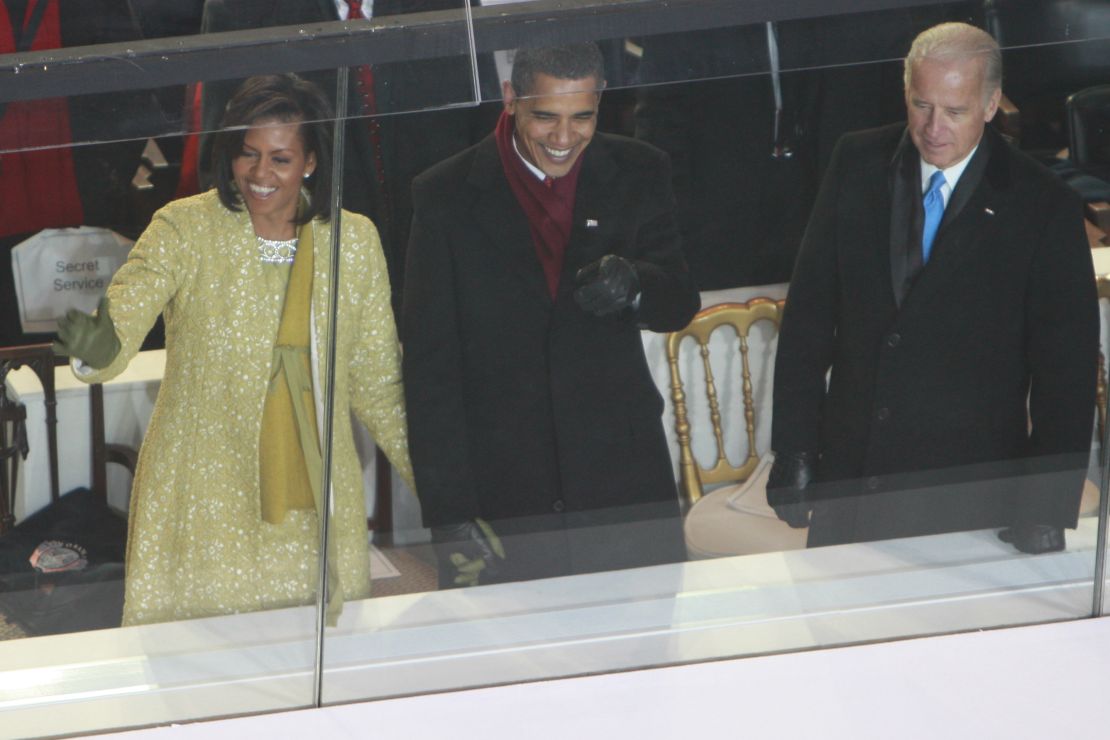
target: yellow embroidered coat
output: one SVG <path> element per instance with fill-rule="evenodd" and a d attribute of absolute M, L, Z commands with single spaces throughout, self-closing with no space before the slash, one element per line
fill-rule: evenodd
<path fill-rule="evenodd" d="M 108 368 L 81 376 L 87 382 L 107 381 L 125 368 L 161 312 L 166 328 L 166 371 L 140 453 L 131 499 L 126 569 L 124 624 L 137 624 L 311 603 L 318 577 L 318 523 L 313 511 L 290 511 L 280 525 L 264 524 L 259 515 L 259 453 L 261 421 L 289 267 L 262 263 L 248 214 L 230 212 L 211 191 L 168 204 L 156 214 L 108 288 L 111 314 L 123 349 Z M 365 598 L 370 590 L 368 542 L 362 480 L 347 409 L 353 410 L 405 480 L 411 483 L 399 353 L 385 262 L 375 226 L 365 217 L 343 211 L 336 348 L 332 483 L 334 498 L 330 536 L 335 538 L 344 600 Z M 325 429 L 321 403 L 327 358 L 331 280 L 330 224 L 316 221 L 313 226 L 312 359 L 320 428 Z"/>

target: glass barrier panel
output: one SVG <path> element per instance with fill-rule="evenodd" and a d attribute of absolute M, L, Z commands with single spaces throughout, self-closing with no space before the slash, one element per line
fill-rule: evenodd
<path fill-rule="evenodd" d="M 382 3 L 375 13 L 369 3 L 353 12 L 346 1 L 312 3 L 263 1 L 192 3 L 166 10 L 114 0 L 65 4 L 60 11 L 54 3 L 14 3 L 4 18 L 6 45 L 0 47 L 0 102 L 4 107 L 5 128 L 0 132 L 0 153 L 34 151 L 213 131 L 220 126 L 225 104 L 242 80 L 253 75 L 297 73 L 327 89 L 333 109 L 338 102 L 333 93 L 336 67 L 351 64 L 354 74 L 343 116 L 383 115 L 455 105 L 472 105 L 476 99 L 468 17 L 461 0 L 441 0 L 436 7 Z"/>
<path fill-rule="evenodd" d="M 469 103 L 474 97 L 466 21 L 461 10 L 441 9 L 421 33 L 435 51 L 396 40 L 412 32 L 408 18 L 309 18 L 303 6 L 261 17 L 254 4 L 209 2 L 196 20 L 205 33 L 136 41 L 125 50 L 109 43 L 53 52 L 59 60 L 35 67 L 34 49 L 6 71 L 0 168 L 5 190 L 2 238 L 11 256 L 2 347 L 46 342 L 43 376 L 56 384 L 56 407 L 31 367 L 5 372 L 12 411 L 5 405 L 4 456 L 31 451 L 12 487 L 13 510 L 4 520 L 3 623 L 5 736 L 56 734 L 311 706 L 315 701 L 320 572 L 320 513 L 325 505 L 321 458 L 331 450 L 313 439 L 331 394 L 332 223 L 369 238 L 367 219 L 338 215 L 334 135 L 354 154 L 352 166 L 339 170 L 345 206 L 386 226 L 403 198 L 390 199 L 389 187 L 403 188 L 398 162 L 410 164 L 420 140 L 376 123 L 402 111 Z M 59 318 L 75 308 L 87 314 L 60 335 L 67 351 L 101 368 L 78 379 L 66 364 L 55 366 L 50 349 Z M 94 439 L 131 446 L 131 469 L 103 474 L 104 460 L 87 453 L 90 429 Z M 355 271 L 383 268 L 374 290 L 390 313 L 388 276 L 380 247 L 344 266 Z M 465 76 L 440 76 L 438 87 L 415 87 L 403 76 L 423 74 L 450 54 Z M 372 73 L 379 90 L 377 118 L 360 118 L 367 96 L 355 96 Z M 184 28 L 177 7 L 149 24 L 167 35 Z M 90 76 L 83 95 L 65 92 L 78 70 Z M 100 412 L 90 399 L 87 381 L 103 381 Z M 338 88 L 334 63 L 356 64 L 343 72 L 352 86 Z M 205 124 L 207 111 L 227 108 L 229 120 Z M 302 72 L 305 83 L 273 75 Z M 104 311 L 112 318 L 105 350 Z M 357 517 L 366 550 L 365 514 Z M 358 344 L 360 364 L 372 348 Z M 229 68 L 241 79 L 223 83 Z"/>
<path fill-rule="evenodd" d="M 901 60 L 917 33 L 942 20 L 984 20 L 979 4 L 924 3 L 850 16 L 775 20 L 780 59 L 772 65 L 765 24 L 693 31 L 673 46 L 633 25 L 560 63 L 545 55 L 546 33 L 521 34 L 518 48 L 483 57 L 514 17 L 540 17 L 548 6 L 516 3 L 474 12 L 481 90 L 502 89 L 502 109 L 490 104 L 484 138 L 416 180 L 398 318 L 415 497 L 405 468 L 378 469 L 369 599 L 346 603 L 336 626 L 325 631 L 322 700 L 330 703 L 1090 616 L 1093 608 L 1101 428 L 1095 425 L 1099 320 L 1094 307 L 1102 232 L 1081 214 L 1067 163 L 1052 161 L 1067 144 L 1065 98 L 1101 75 L 1108 35 L 1089 24 L 1064 41 L 1047 25 L 1042 42 L 1002 49 L 1006 105 L 984 126 L 995 105 L 964 78 L 963 92 L 980 111 L 977 125 L 946 123 L 948 135 L 921 126 L 917 107 L 907 108 Z M 929 256 L 922 252 L 923 190 L 918 146 L 946 168 L 969 156 Z M 1082 47 L 1103 52 L 1072 58 L 1041 89 L 1059 97 L 1057 107 L 1041 104 L 1029 147 L 1020 114 L 1042 83 L 1010 75 Z M 521 74 L 514 90 L 512 72 L 565 63 L 576 72 Z M 802 495 L 787 484 L 801 469 L 812 476 Z M 937 94 L 926 69 L 913 95 Z M 1002 191 L 998 168 L 1025 184 Z M 737 54 L 745 33 L 758 53 Z M 903 228 L 891 231 L 895 196 Z M 1035 238 L 1050 224 L 1060 238 Z"/>
<path fill-rule="evenodd" d="M 510 67 L 515 47 L 588 40 L 599 42 L 605 56 L 608 87 L 640 86 L 876 62 L 900 63 L 917 32 L 943 22 L 966 22 L 988 30 L 1006 50 L 1055 44 L 1063 66 L 1103 66 L 1093 43 L 1110 35 L 1106 13 L 1097 0 L 1064 3 L 1053 0 L 1002 0 L 952 2 L 940 0 L 880 0 L 846 6 L 830 3 L 801 10 L 792 3 L 779 3 L 775 7 L 690 0 L 662 3 L 627 1 L 570 3 L 565 0 L 486 0 L 473 10 L 483 100 L 496 95 Z"/>
<path fill-rule="evenodd" d="M 540 0 L 524 3 L 374 5 L 369 19 L 351 18 L 349 4 L 222 2 L 87 4 L 9 1 L 0 60 L 0 239 L 9 255 L 0 271 L 0 347 L 43 346 L 4 354 L 0 503 L 0 736 L 54 735 L 1089 616 L 1095 597 L 1104 420 L 1105 302 L 1096 318 L 1093 277 L 1108 275 L 1104 97 L 1110 53 L 1104 3 L 856 1 L 812 9 L 705 0 Z M 987 27 L 1002 44 L 1004 99 L 948 202 L 928 263 L 918 240 L 925 209 L 904 194 L 925 185 L 891 166 L 907 113 L 900 62 L 916 33 L 943 19 Z M 314 82 L 327 105 L 292 129 L 250 115 L 220 123 L 243 78 L 292 71 Z M 511 68 L 544 45 L 595 40 L 603 74 L 538 75 L 514 91 Z M 79 379 L 49 348 L 67 308 L 93 313 L 110 281 L 112 332 L 87 318 L 65 348 L 108 367 Z M 810 452 L 814 477 L 802 495 L 782 482 L 806 467 L 776 468 L 774 452 Z M 892 248 L 892 192 L 899 193 L 906 242 Z M 998 177 L 1006 148 L 1019 149 L 1055 174 L 1012 154 L 1010 179 Z M 932 129 L 914 129 L 907 143 L 945 149 Z M 844 143 L 844 133 L 893 125 Z M 288 216 L 320 215 L 303 229 Z"/>
<path fill-rule="evenodd" d="M 276 349 L 275 338 L 288 336 L 282 308 L 293 273 L 286 235 L 266 230 L 295 213 L 303 182 L 305 147 L 294 130 L 278 130 L 273 140 L 252 127 L 244 139 L 272 156 L 275 140 L 287 161 L 263 177 L 241 149 L 227 162 L 236 193 L 251 193 L 227 206 L 216 190 L 174 201 L 172 187 L 133 191 L 125 205 L 141 224 L 133 241 L 106 227 L 51 228 L 8 240 L 19 310 L 6 313 L 5 330 L 21 340 L 57 337 L 80 365 L 56 364 L 48 342 L 41 373 L 30 364 L 6 374 L 3 441 L 7 465 L 16 466 L 13 517 L 1 539 L 0 603 L 6 640 L 0 643 L 0 691 L 5 737 L 52 735 L 311 706 L 314 692 L 318 524 L 310 494 L 281 507 L 260 493 L 277 481 L 307 476 L 286 457 L 295 438 L 283 432 L 293 411 L 274 370 L 302 360 L 296 349 Z M 308 290 L 298 302 L 306 316 L 289 344 L 330 343 L 324 303 L 311 309 Z M 300 230 L 298 243 L 320 251 L 320 285 L 327 285 L 327 227 L 313 223 Z M 322 318 L 310 332 L 309 310 Z M 171 136 L 166 147 L 186 148 Z M 69 316 L 60 329 L 55 316 Z"/>
<path fill-rule="evenodd" d="M 1110 378 L 1107 374 L 1106 358 L 1110 344 L 1110 274 L 1109 250 L 1096 248 L 1093 251 L 1099 301 L 1100 335 L 1100 347 L 1096 396 L 1097 411 L 1096 419 L 1097 467 L 1092 465 L 1092 473 L 1089 480 L 1097 486 L 1096 510 L 1084 512 L 1086 518 L 1090 520 L 1089 525 L 1097 528 L 1096 532 L 1100 538 L 1100 554 L 1102 570 L 1102 582 L 1096 581 L 1096 596 L 1094 608 L 1098 616 L 1105 615 L 1110 607 L 1110 591 L 1106 573 L 1107 560 L 1105 546 L 1107 531 L 1107 513 L 1110 509 L 1106 497 L 1110 486 L 1107 451 L 1110 440 L 1107 436 L 1108 398 L 1108 387 Z M 1110 240 L 1101 235 L 1102 244 L 1110 247 Z M 1092 494 L 1086 494 L 1089 500 Z M 1096 569 L 1096 578 L 1100 575 Z M 1101 585 L 1101 594 L 1097 591 Z"/>

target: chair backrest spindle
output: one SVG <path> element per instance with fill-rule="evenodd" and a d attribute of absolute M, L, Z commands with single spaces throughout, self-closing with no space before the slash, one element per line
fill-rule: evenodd
<path fill-rule="evenodd" d="M 703 309 L 685 329 L 668 335 L 666 347 L 674 408 L 676 434 L 679 446 L 679 464 L 682 492 L 687 504 L 693 504 L 702 496 L 702 485 L 745 480 L 757 468 L 760 458 L 756 445 L 756 405 L 752 376 L 749 339 L 752 326 L 761 321 L 769 321 L 777 332 L 780 321 L 783 302 L 764 298 L 756 298 L 744 303 L 726 303 Z M 743 463 L 734 466 L 728 459 L 722 417 L 720 397 L 712 368 L 709 342 L 714 330 L 729 325 L 735 332 L 739 342 L 741 399 L 748 451 Z M 710 419 L 717 449 L 716 461 L 712 467 L 701 467 L 693 454 L 690 415 L 679 363 L 681 344 L 688 336 L 697 342 L 704 369 L 706 394 Z"/>

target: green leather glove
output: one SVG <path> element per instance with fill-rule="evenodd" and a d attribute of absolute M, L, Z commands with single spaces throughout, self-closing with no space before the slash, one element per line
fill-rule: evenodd
<path fill-rule="evenodd" d="M 499 564 L 507 558 L 503 545 L 491 526 L 484 520 L 480 518 L 461 524 L 432 527 L 433 539 L 442 568 L 448 562 L 454 569 L 453 585 L 461 587 L 478 586 L 483 573 L 487 577 L 496 575 L 499 571 Z"/>
<path fill-rule="evenodd" d="M 107 367 L 115 358 L 120 350 L 120 342 L 116 335 L 114 324 L 110 316 L 107 296 L 100 299 L 95 317 L 76 309 L 69 309 L 64 316 L 58 320 L 58 338 L 52 346 L 56 354 L 73 357 L 96 369 Z"/>

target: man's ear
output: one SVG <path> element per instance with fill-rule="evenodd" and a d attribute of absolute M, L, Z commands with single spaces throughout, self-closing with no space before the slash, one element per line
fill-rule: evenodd
<path fill-rule="evenodd" d="M 984 123 L 988 123 L 992 120 L 996 113 L 1000 103 L 1002 92 L 1000 88 L 996 88 L 988 100 L 984 115 Z"/>
<path fill-rule="evenodd" d="M 511 115 L 515 113 L 515 96 L 511 82 L 507 80 L 502 82 L 503 105 L 506 112 Z"/>

